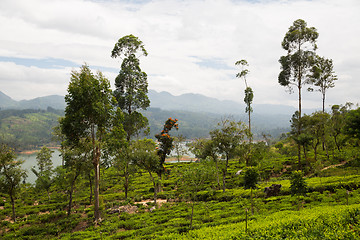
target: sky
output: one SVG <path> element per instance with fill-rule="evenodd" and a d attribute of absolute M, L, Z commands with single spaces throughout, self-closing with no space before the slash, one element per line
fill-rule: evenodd
<path fill-rule="evenodd" d="M 189 93 L 196 93 L 222 100 L 231 100 L 243 103 L 245 84 L 242 79 L 236 78 L 236 74 L 242 70 L 234 62 L 245 58 L 249 63 L 247 80 L 254 92 L 254 104 L 279 104 L 297 106 L 297 92 L 291 94 L 277 82 L 280 69 L 279 58 L 287 52 L 281 48 L 281 43 L 286 33 L 295 20 L 302 19 L 306 21 L 309 27 L 315 27 L 319 33 L 317 54 L 326 58 L 333 59 L 334 69 L 338 77 L 334 88 L 328 90 L 326 97 L 326 106 L 349 102 L 360 103 L 360 1 L 355 0 L 161 0 L 0 0 L 0 91 L 17 100 L 28 99 L 50 95 L 66 95 L 71 71 L 78 71 L 85 62 L 95 72 L 99 70 L 108 78 L 112 85 L 120 69 L 121 59 L 111 59 L 111 52 L 118 39 L 129 34 L 136 35 L 144 44 L 149 56 L 140 56 L 140 66 L 148 76 L 149 89 L 169 92 L 174 95 Z M 307 93 L 305 87 L 303 93 L 303 108 L 321 108 L 321 96 L 319 92 Z"/>

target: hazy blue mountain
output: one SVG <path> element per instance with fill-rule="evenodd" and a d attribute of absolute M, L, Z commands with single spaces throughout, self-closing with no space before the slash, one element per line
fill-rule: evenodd
<path fill-rule="evenodd" d="M 245 113 L 245 104 L 238 103 L 234 101 L 222 101 L 215 98 L 207 97 L 203 95 L 199 94 L 192 94 L 192 93 L 175 96 L 167 92 L 157 92 L 153 90 L 149 90 L 149 95 L 151 107 L 158 108 L 165 110 L 180 110 L 202 112 L 207 112 L 221 114 L 239 114 Z M 264 104 L 253 104 L 254 113 L 263 114 L 267 114 L 276 115 L 281 114 L 288 115 L 292 115 L 297 109 L 291 106 L 284 105 Z"/>
<path fill-rule="evenodd" d="M 209 97 L 199 94 L 188 93 L 177 96 L 175 96 L 167 92 L 158 92 L 150 89 L 148 94 L 152 108 L 159 108 L 163 110 L 175 110 L 199 112 L 227 115 L 241 114 L 245 113 L 245 106 L 244 104 L 231 101 L 222 101 L 215 98 Z M 5 94 L 0 91 L 0 109 L 46 109 L 49 107 L 56 109 L 65 109 L 65 103 L 64 96 L 55 95 L 40 97 L 34 99 L 28 100 L 15 101 Z M 291 116 L 297 109 L 293 107 L 284 105 L 262 104 L 253 104 L 254 113 L 270 115 L 284 115 Z M 305 113 L 313 111 L 304 109 Z"/>
<path fill-rule="evenodd" d="M 189 93 L 178 96 L 175 96 L 167 92 L 157 92 L 153 90 L 149 90 L 149 95 L 151 107 L 156 108 L 160 108 L 164 110 L 181 110 L 190 111 L 215 113 L 222 114 L 232 114 L 238 112 L 245 106 L 232 101 L 222 101 L 215 98 L 208 97 L 204 96 L 205 95 Z"/>
<path fill-rule="evenodd" d="M 28 100 L 22 100 L 18 102 L 19 106 L 23 109 L 34 109 L 32 108 L 39 109 L 46 109 L 49 107 L 51 107 L 55 109 L 65 109 L 65 103 L 64 96 L 56 95 L 49 95 L 51 96 L 39 97 L 34 99 Z"/>
<path fill-rule="evenodd" d="M 1 109 L 10 108 L 16 106 L 17 102 L 2 92 L 0 90 L 0 107 Z"/>
<path fill-rule="evenodd" d="M 54 95 L 42 97 L 35 98 L 30 100 L 24 100 L 18 101 L 14 100 L 10 97 L 0 91 L 0 108 L 3 109 L 46 109 L 49 107 L 56 109 L 64 109 L 65 107 L 65 103 L 64 96 Z"/>

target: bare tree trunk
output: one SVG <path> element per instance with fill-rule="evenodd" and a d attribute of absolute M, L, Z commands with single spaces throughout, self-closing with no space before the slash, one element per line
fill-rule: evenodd
<path fill-rule="evenodd" d="M 299 117 L 298 122 L 299 120 L 298 129 L 298 137 L 301 133 L 302 125 L 301 119 L 302 113 L 302 106 L 301 102 L 302 100 L 301 96 L 302 82 L 302 71 L 301 66 L 299 66 L 298 73 L 298 107 Z M 301 147 L 298 143 L 298 158 L 299 166 L 300 170 L 302 170 L 301 159 Z M 299 46 L 299 53 L 300 51 L 300 44 Z"/>
<path fill-rule="evenodd" d="M 154 202 L 156 205 L 157 201 L 157 185 L 153 176 L 152 175 L 150 171 L 148 171 L 153 183 L 154 189 Z"/>
<path fill-rule="evenodd" d="M 219 173 L 218 162 L 216 158 L 216 160 L 214 159 L 215 160 L 216 168 L 216 175 L 217 181 L 218 189 L 220 189 L 220 184 Z"/>
<path fill-rule="evenodd" d="M 92 200 L 93 190 L 92 181 L 91 174 L 90 171 L 88 175 L 89 179 L 89 185 L 90 191 L 89 202 L 91 205 Z"/>
<path fill-rule="evenodd" d="M 228 159 L 229 161 L 228 156 L 226 156 L 226 164 L 224 169 L 223 170 L 223 192 L 225 192 L 226 188 L 225 184 L 226 186 L 226 178 L 228 163 Z"/>
<path fill-rule="evenodd" d="M 193 217 L 194 211 L 194 207 L 195 203 L 193 200 L 192 207 L 192 211 L 190 219 L 190 229 L 192 229 Z"/>
<path fill-rule="evenodd" d="M 70 216 L 72 207 L 73 194 L 76 180 L 79 174 L 77 171 L 76 175 L 71 183 L 71 186 L 69 196 L 68 212 L 68 216 Z"/>
<path fill-rule="evenodd" d="M 95 200 L 94 207 L 94 218 L 96 222 L 100 219 L 99 204 L 99 179 L 100 173 L 99 162 L 95 160 L 94 165 L 95 176 L 94 181 L 94 196 Z"/>
<path fill-rule="evenodd" d="M 253 196 L 253 192 L 252 194 L 253 189 L 251 187 L 251 212 L 253 216 L 254 214 L 254 209 Z"/>
<path fill-rule="evenodd" d="M 14 195 L 13 197 L 13 192 L 12 192 L 9 194 L 10 196 L 12 208 L 12 219 L 15 223 L 16 221 L 15 206 Z"/>
<path fill-rule="evenodd" d="M 246 166 L 249 166 L 249 162 L 251 161 L 251 151 L 252 147 L 251 145 L 252 141 L 251 128 L 251 119 L 250 104 L 248 106 L 248 118 L 249 132 L 250 136 L 249 137 L 249 150 L 248 155 L 246 159 Z"/>
<path fill-rule="evenodd" d="M 318 143 L 317 143 L 314 148 L 314 159 L 316 163 L 317 160 L 317 153 Z"/>
<path fill-rule="evenodd" d="M 128 193 L 129 181 L 129 163 L 127 162 L 125 167 L 124 178 L 124 183 L 125 199 L 129 198 L 128 197 Z"/>

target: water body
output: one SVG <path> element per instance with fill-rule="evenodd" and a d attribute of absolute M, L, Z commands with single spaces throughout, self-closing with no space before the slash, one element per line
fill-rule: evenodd
<path fill-rule="evenodd" d="M 36 167 L 37 163 L 36 157 L 37 155 L 37 153 L 33 153 L 35 154 L 18 154 L 18 159 L 23 160 L 24 160 L 23 166 L 21 167 L 27 171 L 28 178 L 27 176 L 26 181 L 28 183 L 35 183 L 36 177 L 34 173 L 31 170 L 32 167 Z M 53 149 L 53 151 L 51 159 L 53 163 L 53 166 L 54 168 L 62 164 L 62 159 L 60 156 L 60 151 L 56 149 Z"/>
<path fill-rule="evenodd" d="M 35 183 L 36 177 L 34 173 L 31 170 L 32 167 L 36 167 L 37 163 L 36 157 L 38 153 L 33 153 L 35 154 L 18 154 L 18 159 L 24 160 L 23 166 L 21 167 L 27 171 L 28 178 L 27 176 L 26 181 L 28 183 Z M 61 165 L 62 163 L 62 159 L 60 155 L 60 151 L 56 149 L 52 149 L 53 151 L 51 160 L 52 160 L 54 168 Z M 184 144 L 182 144 L 183 149 L 186 149 L 187 151 L 186 155 L 190 157 L 190 158 L 194 158 L 195 156 L 189 151 L 188 147 Z M 170 155 L 171 156 L 175 157 L 176 155 L 175 151 L 173 150 Z M 172 162 L 177 162 L 177 160 L 175 161 L 169 161 Z"/>

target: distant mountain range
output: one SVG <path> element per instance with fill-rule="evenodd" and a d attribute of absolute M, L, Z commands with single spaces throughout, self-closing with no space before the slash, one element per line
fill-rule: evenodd
<path fill-rule="evenodd" d="M 245 113 L 245 105 L 232 101 L 227 100 L 223 101 L 213 98 L 198 94 L 189 93 L 180 95 L 181 96 L 175 96 L 167 92 L 157 92 L 153 90 L 149 90 L 148 97 L 149 95 L 151 107 L 158 108 L 165 110 L 182 110 L 200 112 L 204 112 L 220 114 L 236 114 L 234 115 Z M 281 114 L 288 115 L 292 115 L 297 109 L 291 106 L 282 105 L 262 104 L 253 104 L 254 113 L 258 114 L 275 115 Z"/>
<path fill-rule="evenodd" d="M 14 100 L 10 97 L 0 91 L 0 109 L 46 109 L 49 107 L 56 109 L 65 109 L 65 103 L 64 96 L 54 95 L 47 96 L 43 97 L 40 97 L 29 100 L 24 100 L 18 101 Z"/>
<path fill-rule="evenodd" d="M 215 98 L 208 97 L 200 94 L 187 93 L 179 96 L 175 96 L 167 92 L 158 92 L 150 89 L 148 94 L 152 108 L 159 108 L 163 110 L 180 110 L 185 111 L 210 113 L 223 114 L 235 114 L 244 113 L 245 105 L 232 101 L 222 101 Z M 54 95 L 39 97 L 29 100 L 25 100 L 17 101 L 0 91 L 0 109 L 46 109 L 49 107 L 56 109 L 64 109 L 66 105 L 65 103 L 64 96 Z M 273 115 L 282 114 L 287 115 L 292 114 L 296 111 L 295 107 L 283 105 L 259 104 L 253 104 L 254 113 L 261 114 L 269 114 Z"/>
<path fill-rule="evenodd" d="M 168 117 L 174 117 L 179 119 L 179 122 L 182 126 L 178 133 L 191 138 L 202 136 L 206 136 L 210 130 L 216 128 L 216 123 L 225 118 L 229 118 L 243 121 L 247 123 L 247 116 L 245 113 L 245 105 L 232 101 L 221 101 L 215 98 L 207 97 L 203 95 L 191 93 L 175 96 L 167 92 L 157 92 L 149 89 L 150 107 L 144 114 L 149 120 L 153 135 L 161 130 L 163 124 Z M 273 136 L 278 136 L 282 133 L 289 131 L 290 124 L 289 121 L 292 115 L 296 110 L 294 107 L 282 105 L 260 104 L 253 104 L 254 111 L 252 117 L 253 132 L 259 136 L 263 133 L 270 134 Z M 66 106 L 64 96 L 55 95 L 35 98 L 30 100 L 25 100 L 17 101 L 8 96 L 0 91 L 0 110 L 11 109 L 21 110 L 24 109 L 39 109 L 44 110 L 55 109 L 64 110 Z"/>

